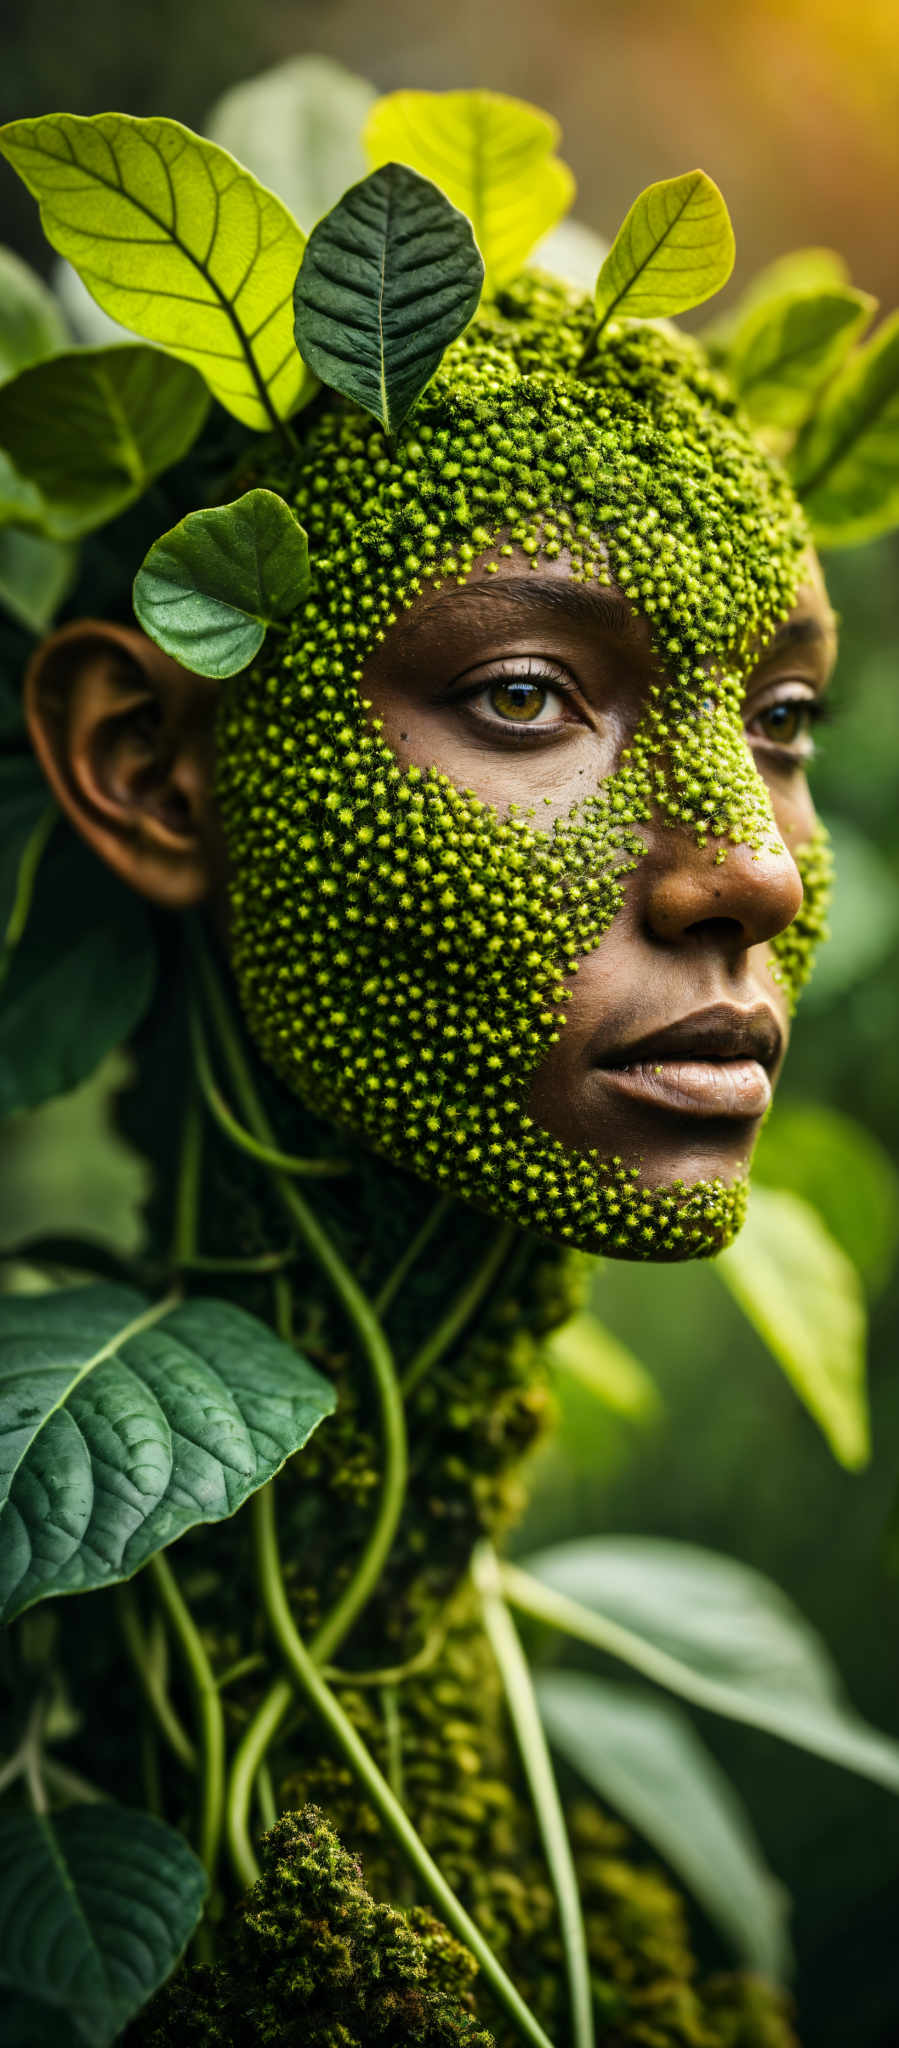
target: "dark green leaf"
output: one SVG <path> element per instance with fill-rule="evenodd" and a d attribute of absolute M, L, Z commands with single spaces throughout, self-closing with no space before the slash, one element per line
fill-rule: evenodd
<path fill-rule="evenodd" d="M 750 1567 L 694 1546 L 660 1539 L 614 1537 L 563 1543 L 521 1560 L 522 1568 L 569 1603 L 559 1625 L 575 1636 L 613 1654 L 681 1696 L 731 1718 L 765 1730 L 899 1792 L 899 1744 L 868 1726 L 845 1701 L 825 1645 L 779 1589 Z M 507 1597 L 519 1601 L 514 1570 L 506 1587 Z M 611 1641 L 606 1624 L 628 1635 Z"/>
<path fill-rule="evenodd" d="M 290 295 L 304 246 L 302 234 L 285 207 L 226 153 L 173 120 L 114 114 L 89 117 L 55 114 L 8 123 L 0 132 L 0 148 L 40 205 L 43 229 L 54 249 L 70 259 L 102 308 L 133 331 L 196 366 L 222 405 L 248 426 L 264 430 L 293 412 L 313 388 L 291 340 Z"/>
<path fill-rule="evenodd" d="M 69 337 L 57 303 L 45 284 L 12 250 L 0 246 L 0 383 L 13 376 L 22 368 L 68 346 Z"/>
<path fill-rule="evenodd" d="M 823 291 L 789 294 L 762 304 L 741 323 L 733 337 L 726 365 L 744 406 L 755 420 L 795 430 L 808 415 L 818 393 L 836 372 L 876 310 L 876 302 L 870 295 L 846 286 Z"/>
<path fill-rule="evenodd" d="M 65 823 L 58 824 L 41 862 L 34 903 L 23 935 L 14 953 L 0 1003 L 0 1118 L 73 1088 L 98 1066 L 104 1055 L 133 1031 L 150 1000 L 155 972 L 155 954 L 147 916 L 140 900 L 107 870 Z"/>
<path fill-rule="evenodd" d="M 134 582 L 134 610 L 143 627 L 164 651 L 194 672 L 222 679 L 244 669 L 261 647 L 268 625 L 291 614 L 304 599 L 310 582 L 307 537 L 289 506 L 271 490 L 253 489 L 231 504 L 190 513 L 151 547 Z"/>
<path fill-rule="evenodd" d="M 899 1244 L 899 1175 L 886 1149 L 872 1133 L 857 1120 L 828 1105 L 789 1101 L 776 1105 L 772 1118 L 766 1123 L 753 1163 L 754 1178 L 773 1188 L 785 1189 L 805 1199 L 819 1212 L 829 1231 L 875 1290 L 888 1280 Z"/>
<path fill-rule="evenodd" d="M 316 55 L 297 56 L 231 88 L 216 102 L 203 124 L 207 137 L 226 150 L 287 205 L 297 221 L 309 228 L 336 203 L 346 188 L 364 175 L 366 166 L 361 137 L 366 116 L 377 94 L 373 86 L 331 59 Z"/>
<path fill-rule="evenodd" d="M 297 1451 L 334 1404 L 333 1386 L 263 1324 L 228 1302 L 205 1298 L 154 1305 L 130 1288 L 102 1284 L 53 1293 L 0 1298 L 0 1501 L 0 1613 L 5 1621 L 46 1597 L 105 1586 L 130 1577 L 148 1558 L 195 1525 L 228 1518 Z"/>
<path fill-rule="evenodd" d="M 849 283 L 848 265 L 840 254 L 825 247 L 811 246 L 788 252 L 757 272 L 732 308 L 717 315 L 701 332 L 701 341 L 717 358 L 725 353 L 732 337 L 744 320 L 766 302 L 797 293 L 829 291 Z"/>
<path fill-rule="evenodd" d="M 17 897 L 22 857 L 34 830 L 43 817 L 51 800 L 46 782 L 33 756 L 28 754 L 0 757 L 0 955 L 7 936 L 10 917 Z"/>
<path fill-rule="evenodd" d="M 0 390 L 0 442 L 20 472 L 43 496 L 45 529 L 53 539 L 73 539 L 108 521 L 144 493 L 151 481 L 186 454 L 199 433 L 210 405 L 203 379 L 190 366 L 141 343 L 75 350 L 25 370 Z"/>
<path fill-rule="evenodd" d="M 789 1962 L 785 1893 L 767 1868 L 749 1818 L 735 1790 L 679 1708 L 651 1694 L 570 1670 L 537 1673 L 534 1686 L 549 1739 L 556 1751 L 660 1853 L 748 1965 L 775 1979 L 783 1978 Z"/>
<path fill-rule="evenodd" d="M 446 348 L 464 330 L 477 309 L 485 270 L 468 221 L 430 181 L 402 165 L 390 162 L 350 189 L 311 234 L 295 286 L 295 328 L 297 347 L 317 376 L 379 419 L 386 432 L 394 435 L 437 368 Z"/>
<path fill-rule="evenodd" d="M 0 1816 L 0 1980 L 13 1995 L 13 2012 L 20 2001 L 55 2018 L 55 2033 L 39 2034 L 62 2045 L 74 2037 L 94 2048 L 107 2048 L 175 1967 L 200 1916 L 207 1886 L 204 1868 L 180 1835 L 151 1815 L 106 1803 L 49 1814 L 7 1813 Z"/>
<path fill-rule="evenodd" d="M 791 464 L 794 485 L 821 545 L 844 546 L 868 541 L 899 523 L 899 312 L 883 322 L 870 342 L 853 356 L 833 382 L 800 437 Z"/>
<path fill-rule="evenodd" d="M 600 328 L 614 315 L 641 318 L 676 315 L 702 303 L 726 283 L 734 262 L 734 237 L 726 204 L 716 184 L 699 169 L 651 185 L 640 194 L 625 218 L 598 276 L 595 303 Z"/>
<path fill-rule="evenodd" d="M 71 546 L 48 539 L 42 535 L 8 527 L 0 530 L 0 602 L 17 622 L 36 634 L 41 634 L 48 628 L 74 580 L 76 565 L 75 551 Z"/>
<path fill-rule="evenodd" d="M 0 447 L 0 526 L 41 527 L 45 517 L 45 509 L 40 493 L 31 482 L 18 472 L 7 454 Z"/>

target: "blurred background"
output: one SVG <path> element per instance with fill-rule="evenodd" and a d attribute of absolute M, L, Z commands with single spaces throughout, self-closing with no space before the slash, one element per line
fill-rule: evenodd
<path fill-rule="evenodd" d="M 700 1543 L 753 1564 L 784 1588 L 827 1640 L 859 1711 L 899 1735 L 899 1520 L 892 1511 L 899 1470 L 897 1197 L 896 938 L 899 927 L 899 548 L 894 540 L 837 555 L 824 564 L 843 627 L 833 723 L 823 731 L 814 785 L 839 853 L 833 940 L 799 1016 L 780 1104 L 764 1143 L 763 1176 L 811 1201 L 859 1272 L 868 1305 L 873 1455 L 862 1471 L 844 1470 L 714 1267 L 652 1271 L 604 1263 L 596 1272 L 592 1305 L 613 1339 L 586 1374 L 560 1368 L 561 1433 L 539 1457 L 521 1548 L 594 1532 L 638 1532 Z M 126 14 L 105 0 L 36 0 L 5 30 L 0 89 L 2 119 L 54 109 L 168 114 L 199 127 L 222 90 L 285 58 L 314 50 L 338 60 L 381 88 L 484 85 L 532 99 L 556 113 L 579 188 L 577 217 L 609 237 L 641 186 L 699 164 L 720 182 L 735 222 L 738 252 L 732 299 L 760 265 L 796 245 L 829 244 L 846 254 L 854 281 L 891 307 L 898 302 L 899 38 L 894 0 L 668 1 L 555 0 L 460 0 L 440 11 L 411 0 L 192 0 L 133 0 Z M 801 2037 L 808 2048 L 888 2048 L 899 2041 L 899 1805 L 882 1790 L 766 1737 L 702 1715 L 697 1724 L 745 1798 L 771 1866 L 793 1895 Z M 108 1104 L 124 1069 L 118 1059 L 82 1091 L 12 1125 L 0 1189 L 0 1253 L 38 1232 L 96 1229 L 127 1249 L 137 1244 L 143 1169 L 111 1133 Z M 5 165 L 0 173 L 3 239 L 45 271 L 49 260 L 33 204 Z M 711 1929 L 699 1929 L 711 1960 L 718 1955 Z"/>

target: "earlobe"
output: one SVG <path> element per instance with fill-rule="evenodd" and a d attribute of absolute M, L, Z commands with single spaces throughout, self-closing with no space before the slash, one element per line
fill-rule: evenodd
<path fill-rule="evenodd" d="M 60 629 L 35 652 L 25 676 L 25 710 L 33 745 L 59 805 L 98 854 L 131 886 L 167 908 L 183 908 L 203 900 L 222 879 L 223 857 L 213 798 L 214 726 L 217 686 L 178 666 L 137 629 L 104 621 L 81 620 Z"/>

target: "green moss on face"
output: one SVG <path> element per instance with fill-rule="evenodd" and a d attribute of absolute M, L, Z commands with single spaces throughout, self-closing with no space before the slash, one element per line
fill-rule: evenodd
<path fill-rule="evenodd" d="M 316 588 L 286 640 L 227 691 L 219 732 L 221 804 L 230 858 L 233 961 L 249 1024 L 263 1056 L 308 1105 L 359 1133 L 378 1151 L 481 1206 L 565 1242 L 641 1255 L 692 1256 L 716 1250 L 741 1220 L 746 1188 L 717 1181 L 650 1193 L 632 1163 L 573 1151 L 535 1127 L 526 1110 L 530 1078 L 561 1026 L 570 979 L 610 926 L 643 845 L 639 828 L 656 815 L 697 835 L 757 849 L 779 843 L 767 795 L 742 739 L 741 675 L 751 649 L 792 609 L 809 534 L 784 479 L 742 426 L 726 388 L 693 345 L 644 327 L 611 329 L 588 385 L 575 374 L 591 320 L 590 305 L 550 282 L 527 277 L 484 312 L 448 355 L 393 454 L 356 409 L 335 401 L 310 426 L 296 471 L 279 482 L 309 533 Z M 567 550 L 575 577 L 614 576 L 649 623 L 665 671 L 618 770 L 549 831 L 514 809 L 504 817 L 439 772 L 400 768 L 359 693 L 365 658 L 423 587 L 465 574 L 496 543 L 550 559 Z M 785 978 L 797 972 L 789 947 L 779 961 Z"/>

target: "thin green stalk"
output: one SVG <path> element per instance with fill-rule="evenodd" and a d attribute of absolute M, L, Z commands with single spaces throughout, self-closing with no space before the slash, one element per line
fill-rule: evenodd
<path fill-rule="evenodd" d="M 292 1262 L 295 1257 L 293 1249 L 282 1252 L 272 1252 L 242 1257 L 233 1257 L 195 1254 L 188 1256 L 182 1255 L 177 1262 L 180 1270 L 239 1275 L 270 1275 L 281 1270 Z"/>
<path fill-rule="evenodd" d="M 146 1566 L 181 1651 L 193 1695 L 199 1730 L 201 1756 L 199 1833 L 198 1850 L 212 1883 L 217 1863 L 224 1815 L 225 1769 L 224 1717 L 216 1682 L 199 1633 L 165 1556 L 158 1552 Z"/>
<path fill-rule="evenodd" d="M 238 1882 L 248 1888 L 260 1877 L 260 1869 L 251 1840 L 249 1819 L 253 1790 L 261 1765 L 293 1698 L 294 1688 L 288 1678 L 281 1678 L 269 1689 L 244 1734 L 233 1758 L 228 1782 L 225 1815 L 226 1836 L 230 1858 Z"/>
<path fill-rule="evenodd" d="M 376 1313 L 382 1320 L 408 1274 L 430 1242 L 453 1206 L 453 1197 L 443 1194 L 437 1200 L 427 1214 L 418 1232 L 412 1237 L 375 1298 L 374 1305 Z"/>
<path fill-rule="evenodd" d="M 132 1584 L 124 1583 L 115 1588 L 115 1604 L 121 1634 L 150 1714 L 172 1753 L 187 1770 L 194 1771 L 197 1766 L 196 1748 L 186 1731 L 169 1696 L 164 1677 L 146 1639 L 140 1619 L 136 1594 Z"/>
<path fill-rule="evenodd" d="M 397 1687 L 392 1683 L 384 1683 L 380 1689 L 380 1699 L 387 1749 L 387 1778 L 391 1791 L 400 1805 L 406 1807 L 403 1758 L 402 1727 Z"/>
<path fill-rule="evenodd" d="M 197 1250 L 197 1223 L 202 1167 L 202 1121 L 197 1090 L 192 1079 L 190 1086 L 182 1131 L 175 1200 L 172 1246 L 172 1261 L 177 1267 L 191 1261 Z"/>
<path fill-rule="evenodd" d="M 415 1352 L 402 1377 L 402 1391 L 406 1399 L 458 1339 L 486 1296 L 518 1232 L 515 1225 L 504 1223 L 494 1235 L 483 1258 L 474 1269 L 442 1317 Z"/>
<path fill-rule="evenodd" d="M 213 1075 L 200 1015 L 196 1004 L 192 999 L 189 1003 L 189 1025 L 195 1069 L 204 1100 L 217 1125 L 236 1147 L 263 1164 L 284 1174 L 307 1178 L 331 1178 L 344 1175 L 351 1170 L 348 1162 L 330 1159 L 303 1158 L 285 1153 L 272 1144 L 262 1143 L 247 1130 L 232 1113 L 218 1087 Z"/>
<path fill-rule="evenodd" d="M 473 1579 L 482 1599 L 485 1626 L 501 1677 L 510 1716 L 528 1785 L 556 1901 L 566 1969 L 571 2027 L 571 2048 L 596 2048 L 589 1958 L 578 1883 L 557 1785 L 528 1667 L 515 1627 L 500 1593 L 501 1580 L 497 1561 L 489 1544 L 479 1544 L 473 1563 Z"/>
<path fill-rule="evenodd" d="M 259 1767 L 256 1780 L 256 1793 L 262 1831 L 267 1832 L 277 1823 L 278 1813 L 271 1773 L 267 1760 L 263 1759 Z"/>
<path fill-rule="evenodd" d="M 39 866 L 53 829 L 59 817 L 59 812 L 55 804 L 50 803 L 31 832 L 21 857 L 13 903 L 0 946 L 0 987 L 5 980 L 11 966 L 14 953 L 24 933 L 31 908 Z"/>
<path fill-rule="evenodd" d="M 536 2048 L 553 2048 L 550 2040 L 506 1973 L 495 1954 L 446 1881 L 333 1692 L 322 1677 L 312 1656 L 295 1629 L 284 1586 L 275 1529 L 273 1488 L 271 1482 L 253 1497 L 251 1507 L 255 1536 L 259 1588 L 272 1631 L 296 1686 L 305 1696 L 363 1788 L 387 1829 L 443 1920 L 476 1958 L 484 1979 L 521 2040 Z"/>

